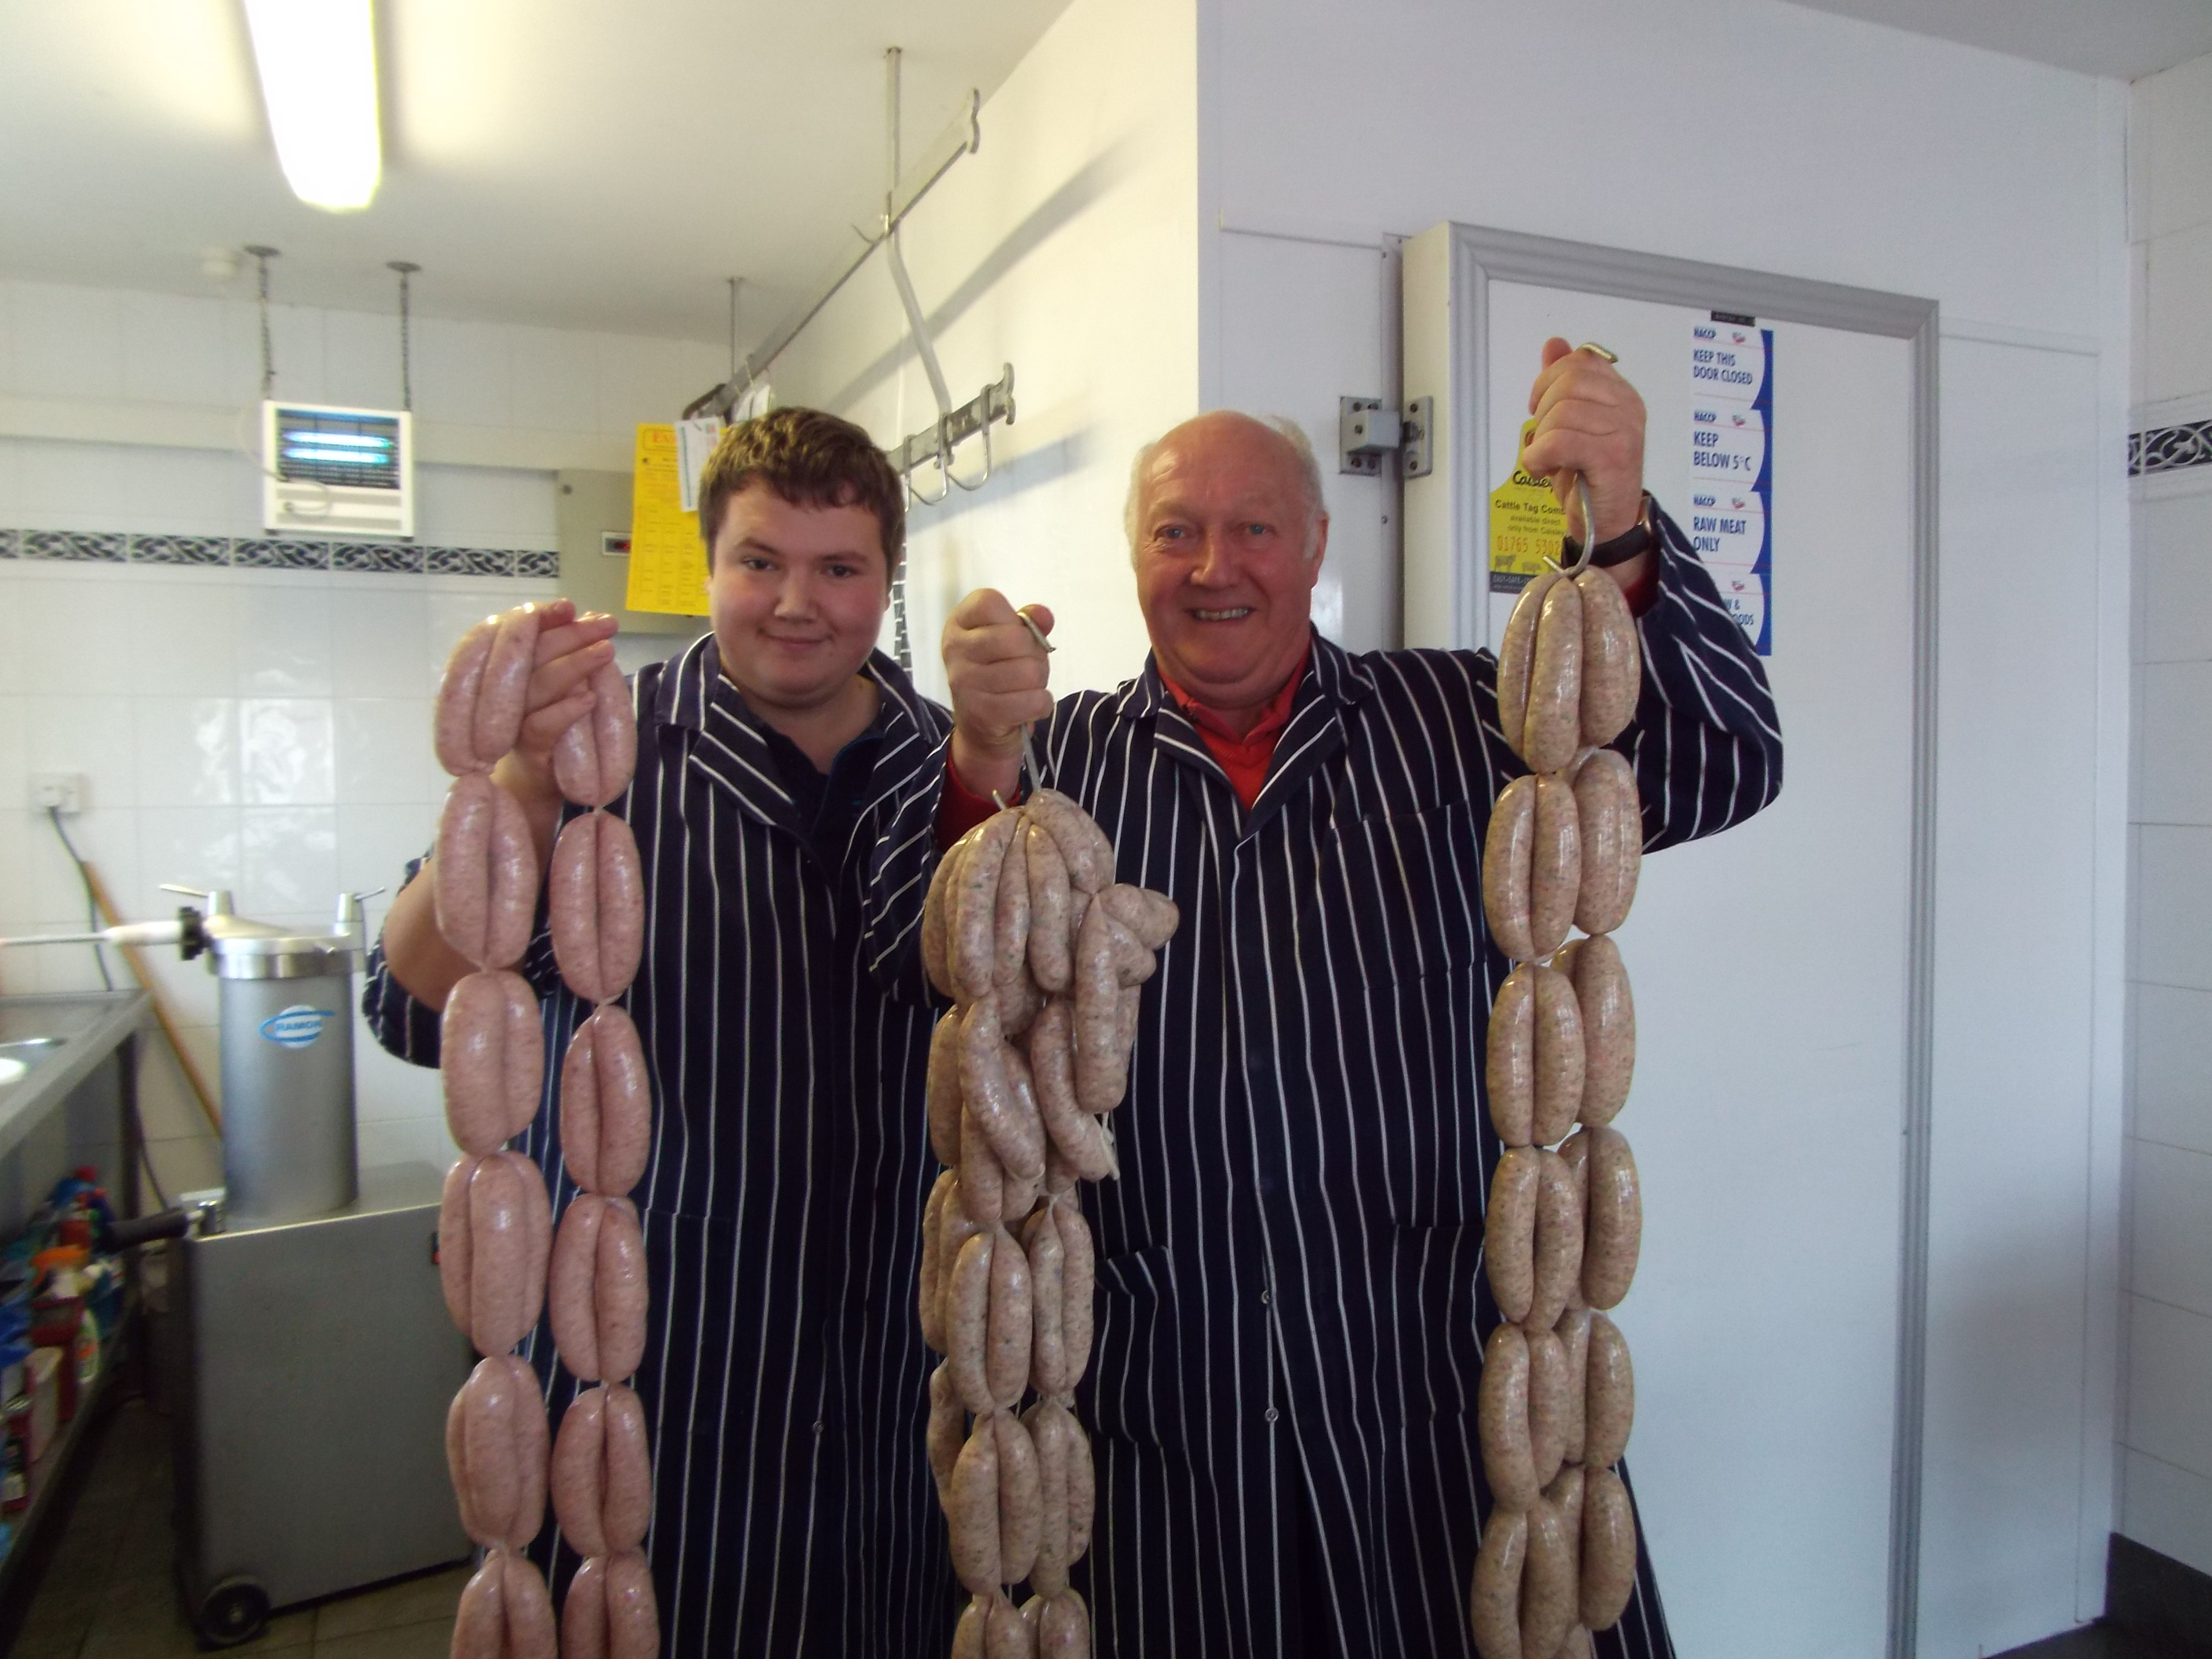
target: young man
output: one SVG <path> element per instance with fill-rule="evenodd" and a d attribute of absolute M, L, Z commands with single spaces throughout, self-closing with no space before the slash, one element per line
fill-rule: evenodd
<path fill-rule="evenodd" d="M 1313 631 L 1310 600 L 1328 543 L 1320 475 L 1302 439 L 1225 410 L 1186 422 L 1137 458 L 1128 532 L 1152 659 L 1119 690 L 1050 696 L 1043 650 L 1000 593 L 971 593 L 948 622 L 944 642 L 957 723 L 946 773 L 906 805 L 889 841 L 925 878 L 935 827 L 954 833 L 1020 787 L 1023 724 L 1036 720 L 1043 781 L 1075 796 L 1115 841 L 1119 878 L 1168 893 L 1183 919 L 1145 992 L 1127 1106 L 1115 1115 L 1121 1178 L 1084 1192 L 1098 1243 L 1097 1339 L 1080 1412 L 1093 1431 L 1098 1481 L 1097 1530 L 1076 1583 L 1090 1595 L 1100 1659 L 1321 1659 L 1471 1655 L 1467 1592 L 1487 1502 L 1474 1424 L 1482 1343 L 1498 1317 L 1480 1270 L 1484 1198 L 1501 1148 L 1480 1104 L 1485 1027 L 1507 964 L 1482 920 L 1480 860 L 1492 800 L 1523 767 L 1498 738 L 1495 661 L 1486 652 L 1387 651 L 1354 656 Z M 1781 738 L 1763 672 L 1681 536 L 1642 492 L 1643 404 L 1607 361 L 1553 340 L 1531 396 L 1530 472 L 1586 478 L 1602 563 L 1638 612 L 1646 667 L 1637 720 L 1615 744 L 1637 769 L 1650 848 L 1718 830 L 1763 807 L 1781 785 Z M 1600 1659 L 1665 1659 L 1673 1653 L 1648 1559 L 1622 1621 L 1595 1638 Z"/>
<path fill-rule="evenodd" d="M 933 1014 L 920 980 L 894 987 L 878 973 L 919 916 L 919 897 L 894 912 L 866 903 L 890 810 L 940 758 L 949 721 L 874 645 L 903 545 L 903 486 L 862 430 L 819 411 L 786 408 L 726 432 L 702 478 L 700 521 L 708 551 L 709 636 L 635 678 L 638 763 L 632 788 L 613 806 L 638 839 L 648 896 L 643 963 L 625 1002 L 644 1041 L 655 1097 L 652 1158 L 637 1193 L 651 1271 L 652 1319 L 637 1386 L 653 1430 L 656 1510 L 648 1543 L 669 1656 L 875 1656 L 935 1650 L 952 1627 L 957 1593 L 923 1448 L 928 1356 L 911 1312 L 921 1210 L 932 1177 L 921 1091 Z M 584 682 L 611 657 L 614 623 L 559 605 L 542 633 L 522 738 L 494 774 L 526 806 L 544 860 L 565 811 L 550 769 L 551 743 L 587 702 Z M 411 879 L 392 906 L 365 1000 L 380 1040 L 404 1058 L 435 1064 L 438 1009 L 468 965 L 438 935 L 428 882 Z M 520 1144 L 546 1171 L 557 1211 L 575 1192 L 563 1174 L 556 1121 L 560 1060 L 587 1007 L 559 982 L 542 908 L 523 969 L 542 1000 L 549 1067 L 540 1116 Z M 576 1390 L 542 1327 L 529 1346 L 556 1420 Z M 576 1561 L 549 1527 L 538 1552 L 564 1578 Z"/>

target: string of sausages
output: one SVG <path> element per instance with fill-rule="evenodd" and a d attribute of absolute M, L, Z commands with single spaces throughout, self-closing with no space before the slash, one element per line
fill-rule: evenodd
<path fill-rule="evenodd" d="M 1069 797 L 1043 788 L 965 834 L 943 857 L 927 896 L 921 939 L 928 976 L 955 1004 L 933 1030 L 926 1086 L 930 1143 L 944 1166 L 926 1206 L 918 1302 L 924 1340 L 945 1358 L 931 1377 L 927 1448 L 958 1576 L 973 1596 L 953 1635 L 953 1659 L 1089 1659 L 1089 1613 L 1067 1577 L 1091 1542 L 1095 1480 L 1090 1443 L 1072 1408 L 1091 1352 L 1095 1256 L 1077 1185 L 1118 1174 L 1109 1115 L 1123 1100 L 1141 990 L 1180 917 L 1164 896 L 1113 881 L 1114 850 L 1098 825 Z M 1026 1580 L 1034 1594 L 1018 1609 L 1006 1589 Z"/>
<path fill-rule="evenodd" d="M 478 969 L 455 984 L 441 1021 L 441 1054 L 449 1127 L 465 1155 L 447 1176 L 441 1213 L 440 1268 L 449 1312 L 483 1357 L 449 1409 L 446 1449 L 465 1529 L 488 1553 L 460 1597 L 452 1650 L 458 1659 L 654 1659 L 659 1645 L 658 1608 L 641 1546 L 651 1511 L 650 1473 L 641 1403 L 624 1383 L 642 1357 L 647 1296 L 642 1236 L 628 1194 L 642 1176 L 650 1132 L 650 1093 L 638 1033 L 616 999 L 635 977 L 642 943 L 641 872 L 628 825 L 601 810 L 629 784 L 636 735 L 626 685 L 611 664 L 592 678 L 592 708 L 556 742 L 555 778 L 568 800 L 595 809 L 571 820 L 555 842 L 549 893 L 555 958 L 569 988 L 598 1006 L 574 1037 L 564 1062 L 560 1120 L 565 1164 L 581 1190 L 554 1232 L 544 1180 L 534 1161 L 505 1146 L 536 1117 L 545 1064 L 536 998 L 514 967 L 528 945 L 537 899 L 537 856 L 523 809 L 489 774 L 519 737 L 542 616 L 527 605 L 476 625 L 454 649 L 441 690 L 434 730 L 440 762 L 457 776 L 439 827 L 434 895 L 441 933 Z M 550 1437 L 537 1374 L 513 1349 L 534 1327 L 550 1297 L 556 1346 L 571 1372 L 586 1383 Z M 544 1578 L 522 1553 L 542 1525 L 549 1490 L 562 1531 L 584 1557 L 556 1623 Z"/>
<path fill-rule="evenodd" d="M 1486 1207 L 1485 1252 L 1489 1283 L 1503 1319 L 1486 1342 L 1478 1404 L 1480 1455 L 1494 1503 L 1474 1568 L 1470 1599 L 1473 1634 L 1482 1659 L 1588 1659 L 1591 1636 L 1619 1620 L 1635 1583 L 1636 1543 L 1632 1511 L 1618 1470 L 1633 1419 L 1633 1380 L 1626 1343 L 1607 1313 L 1626 1297 L 1639 1251 L 1642 1202 L 1628 1141 L 1610 1125 L 1627 1097 L 1634 1059 L 1634 1020 L 1628 980 L 1612 933 L 1626 917 L 1640 869 L 1643 820 L 1633 769 L 1608 744 L 1632 719 L 1640 687 L 1640 641 L 1619 586 L 1603 570 L 1547 571 L 1530 582 L 1512 612 L 1499 654 L 1498 693 L 1502 734 L 1532 770 L 1500 792 L 1485 843 L 1483 903 L 1492 936 L 1516 965 L 1498 994 L 1487 1033 L 1486 1077 L 1492 1121 L 1504 1145 Z"/>

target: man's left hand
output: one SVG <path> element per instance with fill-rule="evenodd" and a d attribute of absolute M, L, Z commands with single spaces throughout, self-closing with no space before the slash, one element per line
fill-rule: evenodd
<path fill-rule="evenodd" d="M 1599 543 L 1623 535 L 1635 526 L 1642 515 L 1642 466 L 1646 418 L 1642 398 L 1613 364 L 1595 352 L 1572 349 L 1563 337 L 1547 339 L 1542 349 L 1542 368 L 1532 387 L 1528 408 L 1537 424 L 1522 452 L 1522 465 L 1532 478 L 1548 478 L 1567 514 L 1569 534 L 1579 541 L 1585 534 L 1572 477 L 1580 473 L 1588 487 Z"/>

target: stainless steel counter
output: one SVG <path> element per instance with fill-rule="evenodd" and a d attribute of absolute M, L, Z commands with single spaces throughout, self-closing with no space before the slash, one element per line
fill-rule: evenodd
<path fill-rule="evenodd" d="M 150 1008 L 151 996 L 141 989 L 112 992 L 0 997 L 0 1057 L 24 1063 L 27 1073 L 15 1082 L 0 1082 L 0 1158 L 14 1152 L 103 1060 L 143 1025 Z"/>

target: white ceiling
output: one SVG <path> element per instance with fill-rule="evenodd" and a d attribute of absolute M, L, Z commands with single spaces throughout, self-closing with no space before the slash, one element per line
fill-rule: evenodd
<path fill-rule="evenodd" d="M 1066 4 L 1061 0 L 379 0 L 386 173 L 366 212 L 332 216 L 293 199 L 274 161 L 238 0 L 0 0 L 0 273 L 183 293 L 249 294 L 252 269 L 226 284 L 202 274 L 206 251 L 259 242 L 282 250 L 271 282 L 279 300 L 389 312 L 396 304 L 391 258 L 421 264 L 414 290 L 422 313 L 720 341 L 727 332 L 727 275 L 745 276 L 745 335 L 757 338 L 879 207 L 886 168 L 884 48 L 904 48 L 904 137 L 909 158 L 944 128 L 973 85 L 988 95 Z"/>
<path fill-rule="evenodd" d="M 2212 0 L 1795 0 L 1811 9 L 1872 21 L 2079 71 L 2133 80 L 2212 52 Z"/>
<path fill-rule="evenodd" d="M 337 216 L 301 205 L 286 190 L 268 140 L 237 0 L 0 0 L 0 273 L 185 293 L 247 293 L 250 274 L 221 283 L 202 274 L 206 251 L 261 241 L 283 250 L 273 281 L 278 299 L 387 312 L 395 303 L 386 259 L 417 261 L 416 301 L 423 313 L 717 340 L 726 331 L 726 275 L 747 278 L 744 337 L 756 339 L 799 297 L 879 201 L 884 165 L 882 49 L 906 48 L 905 138 L 909 155 L 940 131 L 969 85 L 990 94 L 1068 0 L 380 0 L 386 156 L 383 189 L 366 213 Z M 1820 9 L 2087 71 L 2134 77 L 2212 50 L 2212 0 L 1802 0 Z"/>

